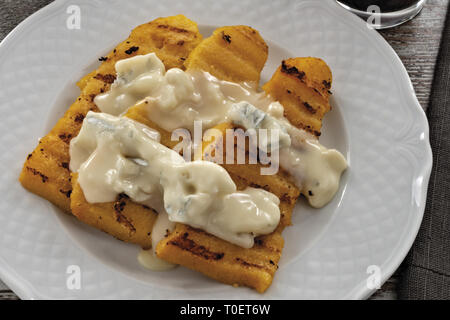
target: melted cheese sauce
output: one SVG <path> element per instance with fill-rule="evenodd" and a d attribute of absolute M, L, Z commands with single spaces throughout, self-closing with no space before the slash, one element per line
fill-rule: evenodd
<path fill-rule="evenodd" d="M 255 86 L 247 83 L 240 84 L 219 80 L 208 73 L 199 71 L 187 72 L 174 68 L 165 72 L 164 66 L 154 53 L 138 56 L 117 62 L 116 67 L 118 78 L 109 91 L 96 97 L 94 101 L 103 112 L 114 114 L 123 114 L 131 106 L 140 103 L 148 109 L 148 118 L 169 132 L 179 128 L 185 128 L 193 131 L 194 121 L 202 121 L 202 125 L 205 130 L 223 122 L 232 122 L 247 129 L 262 129 L 275 130 L 279 133 L 277 141 L 272 141 L 272 135 L 258 136 L 258 147 L 265 151 L 273 150 L 272 147 L 279 148 L 279 165 L 293 176 L 296 184 L 313 207 L 319 208 L 331 201 L 338 189 L 341 174 L 348 167 L 344 156 L 336 150 L 326 148 L 319 143 L 318 139 L 305 131 L 292 126 L 283 114 L 283 106 L 278 102 L 274 101 L 263 92 L 259 92 Z"/>
<path fill-rule="evenodd" d="M 154 53 L 121 60 L 116 63 L 117 78 L 108 92 L 96 96 L 94 101 L 102 113 L 88 112 L 78 136 L 70 141 L 70 170 L 79 174 L 78 179 L 87 201 L 91 203 L 114 201 L 119 193 L 126 193 L 133 201 L 153 207 L 160 214 L 152 231 L 153 250 L 140 252 L 138 259 L 142 265 L 153 270 L 165 270 L 174 266 L 157 258 L 154 250 L 157 244 L 178 222 L 202 229 L 225 240 L 246 248 L 252 248 L 255 236 L 272 233 L 280 221 L 279 198 L 263 189 L 248 188 L 239 192 L 227 172 L 220 166 L 211 162 L 201 161 L 186 162 L 178 153 L 161 145 L 159 133 L 122 115 L 133 105 L 140 104 L 148 109 L 148 118 L 167 131 L 183 128 L 193 131 L 194 121 L 201 121 L 204 130 L 224 122 L 231 122 L 246 129 L 267 129 L 278 134 L 258 135 L 258 147 L 268 152 L 279 149 L 279 165 L 291 175 L 312 206 L 321 208 L 333 198 L 339 187 L 340 176 L 347 166 L 345 158 L 337 150 L 324 148 L 315 137 L 291 125 L 284 115 L 283 105 L 257 90 L 255 85 L 247 83 L 238 84 L 220 80 L 205 72 L 187 72 L 174 68 L 167 71 Z"/>
<path fill-rule="evenodd" d="M 153 130 L 126 117 L 118 117 L 102 113 L 88 112 L 78 136 L 71 141 L 70 148 L 71 161 L 70 168 L 73 172 L 78 172 L 78 181 L 89 203 L 114 202 L 118 194 L 125 193 L 134 201 L 150 206 L 160 213 L 152 234 L 153 248 L 161 240 L 166 231 L 173 227 L 165 217 L 166 212 L 171 223 L 178 222 L 202 229 L 227 241 L 246 248 L 253 247 L 255 236 L 272 233 L 280 221 L 279 199 L 265 190 L 251 188 L 238 192 L 234 183 L 225 169 L 215 163 L 204 161 L 187 162 L 176 152 L 159 143 L 159 135 Z"/>

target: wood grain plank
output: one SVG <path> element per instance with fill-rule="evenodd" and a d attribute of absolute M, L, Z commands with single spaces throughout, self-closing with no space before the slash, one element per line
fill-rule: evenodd
<path fill-rule="evenodd" d="M 400 26 L 390 29 L 380 31 L 380 33 L 389 43 L 397 53 L 404 64 L 409 74 L 416 92 L 419 101 L 425 110 L 428 105 L 428 101 L 431 88 L 435 64 L 438 51 L 448 3 L 448 0 L 428 0 L 422 12 L 414 19 Z"/>

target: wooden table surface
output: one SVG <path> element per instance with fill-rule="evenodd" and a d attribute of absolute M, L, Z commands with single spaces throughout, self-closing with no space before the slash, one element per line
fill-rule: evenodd
<path fill-rule="evenodd" d="M 381 35 L 386 39 L 398 54 L 403 62 L 410 76 L 420 103 L 425 110 L 428 105 L 429 96 L 433 77 L 434 68 L 439 47 L 442 30 L 448 4 L 448 0 L 428 0 L 422 12 L 414 19 L 400 26 L 390 29 L 380 31 Z M 397 299 L 396 289 L 400 278 L 402 266 L 397 271 L 370 299 Z M 9 299 L 19 299 L 0 279 L 0 300 Z"/>

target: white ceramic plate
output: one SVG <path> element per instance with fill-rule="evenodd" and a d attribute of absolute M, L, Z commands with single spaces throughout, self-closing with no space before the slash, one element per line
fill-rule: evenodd
<path fill-rule="evenodd" d="M 19 25 L 0 45 L 0 104 L 2 119 L 0 130 L 0 195 L 1 203 L 0 226 L 0 277 L 22 298 L 207 298 L 237 299 L 256 298 L 366 298 L 375 290 L 367 284 L 369 266 L 377 266 L 382 283 L 397 269 L 412 244 L 422 219 L 432 159 L 428 138 L 428 123 L 416 98 L 406 70 L 395 53 L 377 32 L 368 29 L 363 21 L 346 12 L 332 1 L 261 1 L 255 0 L 199 1 L 116 1 L 71 0 L 55 2 L 36 13 Z M 314 56 L 323 58 L 333 70 L 333 111 L 325 117 L 322 143 L 340 149 L 346 156 L 350 165 L 342 180 L 341 189 L 332 203 L 320 210 L 314 210 L 300 202 L 293 215 L 293 225 L 284 232 L 286 243 L 280 267 L 270 288 L 263 296 L 247 288 L 235 288 L 221 284 L 181 267 L 166 273 L 151 272 L 139 267 L 136 258 L 138 247 L 118 241 L 60 212 L 46 201 L 24 190 L 17 181 L 24 159 L 78 95 L 75 81 L 99 64 L 97 58 L 105 54 L 127 35 L 133 27 L 161 16 L 173 15 L 181 13 L 198 22 L 202 33 L 207 36 L 216 26 L 246 24 L 258 29 L 269 44 L 270 56 L 261 81 L 267 81 L 281 59 L 294 56 Z M 67 267 L 77 265 L 81 271 L 81 290 L 70 290 L 67 286 Z M 67 29 L 68 7 L 74 4 L 80 7 L 81 30 Z"/>

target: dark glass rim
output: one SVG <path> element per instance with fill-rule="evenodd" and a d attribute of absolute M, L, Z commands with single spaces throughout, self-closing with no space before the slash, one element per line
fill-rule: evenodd
<path fill-rule="evenodd" d="M 386 17 L 392 16 L 393 17 L 401 15 L 407 15 L 412 12 L 414 12 L 420 8 L 425 4 L 426 0 L 420 0 L 415 4 L 414 4 L 409 7 L 395 11 L 381 12 L 380 13 L 381 16 Z M 341 2 L 340 0 L 336 0 L 336 1 L 339 5 L 352 12 L 361 16 L 366 16 L 368 17 L 373 15 L 375 13 L 368 12 L 353 8 L 346 4 Z"/>

